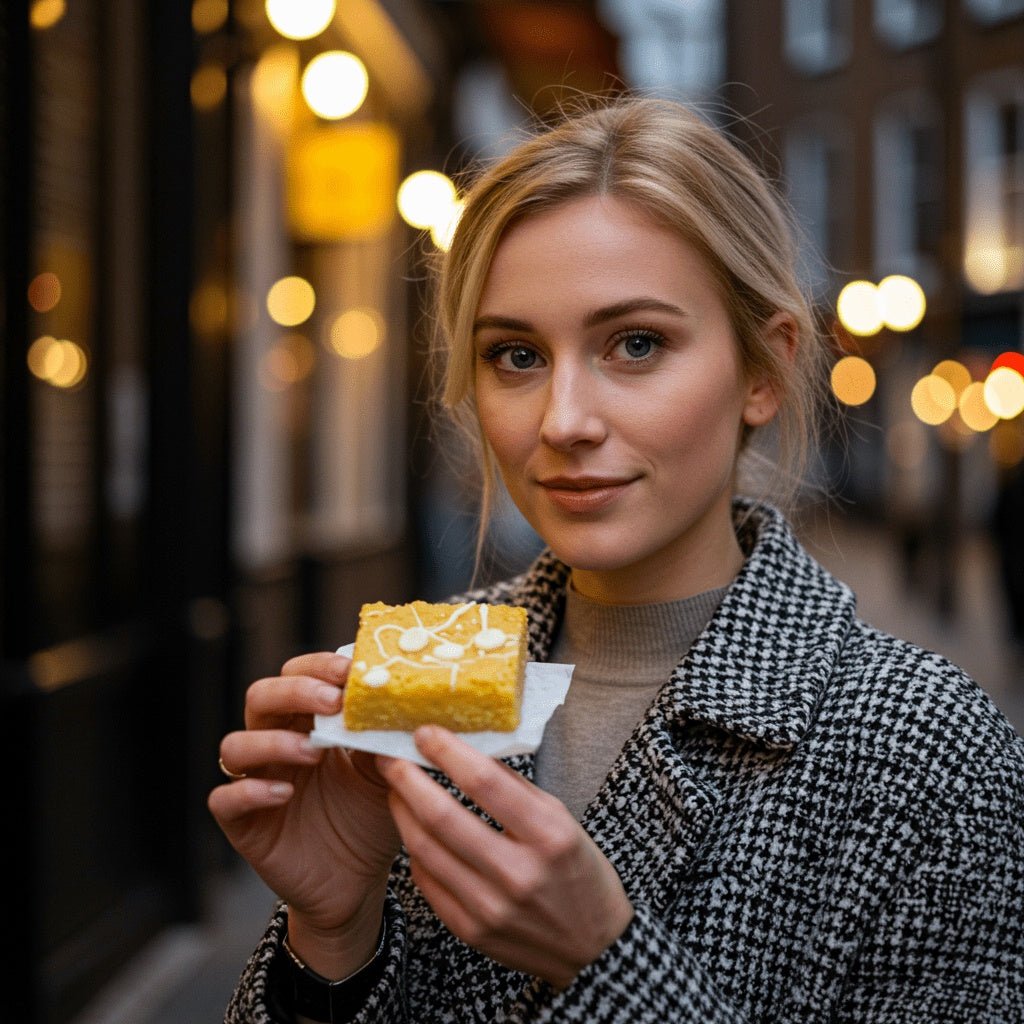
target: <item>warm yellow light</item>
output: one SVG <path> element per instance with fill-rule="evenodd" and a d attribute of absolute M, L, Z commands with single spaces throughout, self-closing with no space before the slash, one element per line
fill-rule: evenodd
<path fill-rule="evenodd" d="M 331 327 L 330 334 L 330 343 L 333 350 L 344 358 L 352 360 L 364 358 L 376 350 L 382 342 L 384 333 L 384 322 L 378 311 L 370 308 L 353 308 L 346 311 L 337 317 Z"/>
<path fill-rule="evenodd" d="M 989 374 L 984 383 L 984 400 L 991 412 L 1001 419 L 1012 419 L 1024 411 L 1024 377 L 1018 372 L 1008 366 L 998 366 Z"/>
<path fill-rule="evenodd" d="M 34 0 L 30 9 L 29 20 L 31 27 L 38 30 L 44 30 L 52 27 L 60 21 L 66 12 L 66 5 L 65 0 Z"/>
<path fill-rule="evenodd" d="M 190 95 L 194 107 L 200 110 L 211 110 L 220 104 L 226 95 L 227 85 L 227 79 L 225 70 L 220 64 L 210 62 L 200 66 L 193 74 L 190 85 Z"/>
<path fill-rule="evenodd" d="M 865 360 L 856 356 L 848 356 L 839 360 L 833 367 L 831 374 L 831 384 L 833 392 L 840 401 L 849 406 L 858 406 L 867 402 L 874 394 L 876 387 L 876 375 L 870 364 Z"/>
<path fill-rule="evenodd" d="M 47 380 L 47 355 L 50 348 L 57 342 L 54 337 L 46 335 L 36 339 L 29 348 L 27 355 L 27 361 L 31 374 L 42 380 Z"/>
<path fill-rule="evenodd" d="M 957 407 L 956 395 L 951 385 L 940 377 L 929 374 L 916 383 L 911 394 L 911 406 L 916 416 L 923 422 L 930 425 L 937 425 L 946 421 Z"/>
<path fill-rule="evenodd" d="M 951 386 L 958 398 L 970 384 L 972 379 L 970 371 L 962 364 L 955 360 L 943 360 L 933 368 L 932 374 L 946 380 Z"/>
<path fill-rule="evenodd" d="M 450 223 L 457 200 L 456 188 L 450 178 L 439 172 L 427 170 L 411 173 L 400 185 L 397 196 L 398 209 L 404 220 L 413 228 L 426 229 Z"/>
<path fill-rule="evenodd" d="M 275 30 L 287 38 L 297 40 L 308 39 L 320 34 L 334 18 L 336 7 L 336 0 L 266 0 L 265 7 L 268 20 Z"/>
<path fill-rule="evenodd" d="M 303 323 L 311 316 L 315 306 L 315 292 L 309 282 L 299 276 L 289 276 L 279 280 L 269 289 L 266 302 L 269 315 L 278 325 L 290 327 Z"/>
<path fill-rule="evenodd" d="M 456 200 L 452 205 L 448 219 L 441 223 L 431 225 L 430 230 L 431 239 L 437 248 L 444 252 L 448 251 L 451 245 L 455 231 L 462 216 L 465 204 L 460 200 Z"/>
<path fill-rule="evenodd" d="M 58 340 L 50 336 L 44 336 L 35 340 L 29 349 L 27 360 L 30 371 L 39 379 L 61 389 L 71 389 L 80 384 L 86 377 L 88 366 L 88 360 L 85 352 L 80 346 L 69 340 Z"/>
<path fill-rule="evenodd" d="M 337 120 L 348 116 L 358 110 L 367 95 L 369 80 L 365 65 L 356 55 L 345 51 L 329 51 L 320 54 L 312 59 L 303 73 L 301 81 L 302 94 L 312 111 L 324 119 Z"/>
<path fill-rule="evenodd" d="M 1000 244 L 985 245 L 969 244 L 964 257 L 963 269 L 965 278 L 973 290 L 981 294 L 993 294 L 1000 291 L 1007 285 L 1009 277 L 1009 268 L 1005 250 Z"/>
<path fill-rule="evenodd" d="M 267 49 L 260 57 L 253 69 L 249 84 L 250 92 L 254 106 L 261 116 L 274 127 L 279 136 L 286 136 L 291 128 L 294 98 L 299 79 L 299 54 L 294 44 L 282 42 Z"/>
<path fill-rule="evenodd" d="M 228 16 L 228 0 L 194 0 L 191 13 L 193 29 L 200 34 L 208 34 L 216 31 L 224 25 Z"/>
<path fill-rule="evenodd" d="M 923 291 L 919 284 L 911 278 L 903 275 L 890 275 L 880 282 L 877 289 L 881 315 L 886 326 L 895 331 L 910 331 L 920 324 L 926 310 L 926 299 Z"/>
<path fill-rule="evenodd" d="M 984 383 L 979 381 L 969 384 L 960 395 L 958 406 L 961 419 L 973 432 L 982 433 L 992 428 L 999 419 L 987 406 L 984 396 Z"/>
<path fill-rule="evenodd" d="M 48 312 L 54 308 L 60 300 L 62 292 L 60 280 L 54 272 L 44 272 L 37 275 L 30 283 L 27 290 L 27 295 L 29 303 L 34 310 L 39 313 Z"/>
<path fill-rule="evenodd" d="M 869 281 L 854 281 L 846 285 L 841 291 L 837 300 L 837 314 L 841 323 L 850 333 L 860 336 L 869 336 L 877 333 L 883 325 L 881 306 L 877 287 Z"/>

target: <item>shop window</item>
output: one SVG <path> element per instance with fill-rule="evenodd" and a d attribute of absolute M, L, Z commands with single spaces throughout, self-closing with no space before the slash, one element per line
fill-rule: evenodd
<path fill-rule="evenodd" d="M 874 11 L 874 20 L 876 31 L 890 45 L 897 48 L 906 48 L 934 39 L 942 28 L 943 10 L 940 0 L 875 0 Z"/>
<path fill-rule="evenodd" d="M 964 271 L 967 282 L 975 291 L 985 294 L 1016 290 L 1024 287 L 1024 74 L 1015 71 L 984 77 L 968 90 L 965 105 L 965 227 Z"/>
<path fill-rule="evenodd" d="M 713 91 L 722 81 L 725 63 L 724 13 L 722 0 L 692 0 L 684 4 L 676 0 L 599 0 L 599 12 L 602 20 L 621 39 L 619 59 L 630 87 L 678 97 L 699 97 Z"/>
<path fill-rule="evenodd" d="M 819 299 L 825 299 L 834 282 L 834 274 L 848 263 L 851 226 L 850 154 L 842 133 L 835 128 L 816 123 L 796 127 L 787 136 L 784 149 L 785 173 L 790 201 L 801 236 L 800 270 L 805 286 Z"/>
<path fill-rule="evenodd" d="M 874 262 L 878 274 L 902 273 L 915 278 L 927 292 L 938 284 L 939 253 L 943 226 L 942 195 L 942 155 L 941 122 L 936 105 L 926 96 L 911 94 L 892 101 L 876 120 L 874 134 Z"/>
<path fill-rule="evenodd" d="M 851 12 L 849 0 L 786 0 L 784 8 L 784 36 L 786 57 L 796 69 L 806 74 L 819 74 L 838 69 L 849 59 L 851 51 Z"/>

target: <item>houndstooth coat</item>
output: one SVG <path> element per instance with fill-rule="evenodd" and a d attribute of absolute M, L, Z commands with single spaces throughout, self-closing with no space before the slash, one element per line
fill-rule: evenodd
<path fill-rule="evenodd" d="M 877 631 L 856 618 L 854 596 L 804 552 L 779 514 L 766 506 L 739 506 L 740 540 L 749 557 L 715 616 L 661 691 L 621 753 L 582 822 L 616 868 L 636 910 L 627 931 L 563 992 L 492 962 L 449 935 L 412 885 L 404 858 L 397 861 L 385 910 L 389 936 L 384 976 L 356 1019 L 361 1022 L 664 1024 L 668 1022 L 806 1024 L 821 1022 L 1021 1024 L 1024 1020 L 1024 743 L 973 682 L 946 660 Z M 546 553 L 525 576 L 473 596 L 525 606 L 530 613 L 532 658 L 546 659 L 559 623 L 568 569 Z M 276 954 L 286 917 L 281 908 L 246 968 L 224 1019 L 231 1024 L 272 1021 L 265 998 L 267 966 Z M 533 759 L 516 758 L 512 764 L 530 776 Z"/>

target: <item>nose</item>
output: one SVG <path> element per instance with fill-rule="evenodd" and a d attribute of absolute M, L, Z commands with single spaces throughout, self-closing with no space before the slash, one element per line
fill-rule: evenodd
<path fill-rule="evenodd" d="M 580 367 L 555 368 L 548 382 L 546 401 L 540 432 L 541 440 L 556 450 L 567 451 L 577 446 L 599 444 L 607 435 L 605 415 L 595 383 Z"/>

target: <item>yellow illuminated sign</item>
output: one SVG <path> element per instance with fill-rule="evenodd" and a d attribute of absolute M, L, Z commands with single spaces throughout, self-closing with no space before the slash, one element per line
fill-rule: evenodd
<path fill-rule="evenodd" d="M 348 125 L 311 127 L 298 135 L 289 148 L 287 202 L 289 222 L 293 232 L 299 239 L 310 242 L 330 242 L 376 238 L 386 232 L 392 224 L 398 179 L 399 145 L 397 134 L 385 125 L 377 123 L 360 123 Z"/>

